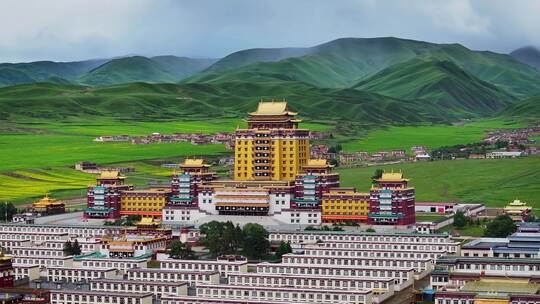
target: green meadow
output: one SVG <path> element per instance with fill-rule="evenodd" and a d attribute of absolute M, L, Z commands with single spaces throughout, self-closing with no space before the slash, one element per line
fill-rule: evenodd
<path fill-rule="evenodd" d="M 451 201 L 470 202 L 479 202 L 494 207 L 502 207 L 512 200 L 518 198 L 540 209 L 540 157 L 536 156 L 515 159 L 475 160 L 460 160 L 406 163 L 402 164 L 345 169 L 340 169 L 342 186 L 355 187 L 361 191 L 368 191 L 371 184 L 371 177 L 376 169 L 380 168 L 387 171 L 402 171 L 406 177 L 411 179 L 411 185 L 416 188 L 416 196 L 418 201 L 432 201 L 447 202 Z"/>
<path fill-rule="evenodd" d="M 212 133 L 233 130 L 238 127 L 246 127 L 243 120 L 232 118 L 208 121 L 157 121 L 77 120 L 53 123 L 37 121 L 0 126 L 0 201 L 7 200 L 19 203 L 26 203 L 48 193 L 59 198 L 84 197 L 84 189 L 95 180 L 95 175 L 78 172 L 73 169 L 74 164 L 81 161 L 91 161 L 103 165 L 112 164 L 128 167 L 134 167 L 136 171 L 128 174 L 129 182 L 137 186 L 145 186 L 161 182 L 167 182 L 172 170 L 158 166 L 163 162 L 177 162 L 186 157 L 215 157 L 230 154 L 222 145 L 208 145 L 196 146 L 186 142 L 169 144 L 135 145 L 128 143 L 101 143 L 92 141 L 98 135 L 145 135 L 156 131 L 164 134 L 179 133 Z M 539 180 L 540 159 L 536 157 L 510 160 L 448 161 L 443 162 L 413 163 L 381 167 L 388 170 L 403 170 L 417 188 L 418 200 L 447 201 L 451 200 L 480 201 L 492 206 L 501 206 L 516 196 L 526 201 L 537 202 L 540 197 L 539 185 L 530 181 Z M 463 126 L 445 126 L 395 127 L 371 131 L 366 138 L 342 145 L 349 151 L 356 150 L 372 151 L 394 149 L 406 149 L 413 145 L 426 145 L 432 147 L 476 141 L 482 138 L 485 131 L 493 128 L 522 127 L 522 124 L 495 120 L 469 122 Z M 376 167 L 340 169 L 343 186 L 355 186 L 360 190 L 368 190 L 371 176 Z M 332 125 L 313 123 L 302 123 L 302 127 L 321 131 L 334 129 Z"/>
<path fill-rule="evenodd" d="M 208 121 L 121 121 L 101 119 L 93 121 L 88 120 L 61 122 L 49 122 L 35 121 L 1 126 L 0 145 L 0 200 L 7 200 L 19 203 L 27 202 L 49 193 L 59 198 L 84 197 L 84 189 L 95 181 L 95 175 L 78 172 L 73 169 L 74 164 L 81 161 L 91 161 L 101 165 L 116 164 L 126 167 L 134 167 L 136 171 L 128 175 L 130 183 L 143 187 L 153 182 L 166 182 L 172 173 L 172 169 L 162 168 L 151 160 L 158 160 L 176 162 L 185 157 L 213 157 L 229 154 L 223 145 L 212 144 L 206 145 L 195 145 L 185 142 L 166 144 L 134 145 L 130 143 L 102 143 L 92 141 L 95 137 L 103 135 L 147 135 L 157 131 L 164 134 L 181 133 L 198 133 L 205 134 L 234 131 L 238 127 L 246 127 L 245 121 L 238 119 L 224 119 Z M 301 126 L 313 130 L 329 130 L 333 126 L 313 123 L 302 123 Z"/>
<path fill-rule="evenodd" d="M 482 120 L 468 123 L 461 126 L 445 125 L 413 126 L 394 126 L 382 129 L 377 129 L 369 132 L 363 138 L 343 144 L 344 150 L 349 152 L 360 151 L 374 152 L 397 149 L 403 149 L 410 153 L 410 147 L 422 145 L 432 148 L 477 142 L 482 139 L 487 130 L 499 128 L 513 128 L 526 127 L 526 124 L 509 121 L 499 120 Z"/>

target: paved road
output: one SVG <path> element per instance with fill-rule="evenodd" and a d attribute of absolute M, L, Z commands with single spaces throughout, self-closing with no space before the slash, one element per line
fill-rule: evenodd
<path fill-rule="evenodd" d="M 40 217 L 35 219 L 35 224 L 54 224 L 58 225 L 65 224 L 98 225 L 102 225 L 105 220 L 99 219 L 93 219 L 83 220 L 83 216 L 82 212 L 73 212 L 71 213 L 67 213 L 49 216 Z"/>

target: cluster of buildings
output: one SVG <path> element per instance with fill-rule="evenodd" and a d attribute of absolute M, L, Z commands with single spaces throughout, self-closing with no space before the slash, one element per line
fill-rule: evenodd
<path fill-rule="evenodd" d="M 431 156 L 427 153 L 427 148 L 423 146 L 415 146 L 411 148 L 413 156 L 408 155 L 406 151 L 401 149 L 386 151 L 380 151 L 372 153 L 361 151 L 350 153 L 346 153 L 342 151 L 330 152 L 330 148 L 328 146 L 321 144 L 311 145 L 311 157 L 317 159 L 338 160 L 341 166 L 353 165 L 360 162 L 403 161 L 427 161 L 431 160 Z"/>
<path fill-rule="evenodd" d="M 0 224 L 0 241 L 6 252 L 0 259 L 0 287 L 29 287 L 33 294 L 40 294 L 40 303 L 69 304 L 111 303 L 120 304 L 148 304 L 158 302 L 181 304 L 194 303 L 371 303 L 392 302 L 392 296 L 412 286 L 414 281 L 428 276 L 433 268 L 434 261 L 449 254 L 459 254 L 460 245 L 445 235 L 425 235 L 410 233 L 376 233 L 271 231 L 268 238 L 273 245 L 289 241 L 294 251 L 284 255 L 280 263 L 252 262 L 241 256 L 225 256 L 210 260 L 183 260 L 170 258 L 166 250 L 168 243 L 174 238 L 195 243 L 201 235 L 199 231 L 165 229 L 149 223 L 141 223 L 136 227 L 130 228 L 111 226 Z M 66 255 L 61 248 L 66 241 L 79 241 L 82 253 L 77 256 Z M 21 289 L 9 289 L 6 293 L 14 303 L 20 303 Z"/>
<path fill-rule="evenodd" d="M 506 142 L 511 145 L 527 145 L 536 143 L 529 138 L 540 135 L 540 125 L 535 127 L 522 128 L 508 129 L 498 129 L 488 132 L 487 136 L 484 138 L 483 142 L 490 144 L 495 144 L 498 142 Z"/>
<path fill-rule="evenodd" d="M 517 232 L 506 238 L 481 238 L 468 243 L 462 246 L 459 255 L 450 255 L 438 258 L 431 276 L 431 285 L 435 290 L 435 304 L 444 304 L 463 303 L 468 304 L 485 303 L 518 304 L 540 303 L 540 223 L 520 223 Z"/>
<path fill-rule="evenodd" d="M 131 136 L 127 135 L 107 136 L 100 136 L 94 139 L 95 142 L 130 142 L 133 144 L 149 144 L 166 143 L 185 142 L 189 142 L 194 145 L 217 144 L 224 144 L 226 148 L 231 150 L 234 149 L 235 139 L 235 133 L 222 132 L 211 134 L 206 134 L 196 133 L 190 134 L 186 133 L 164 134 L 156 132 L 146 136 Z M 308 136 L 312 139 L 321 139 L 330 135 L 326 132 L 310 131 Z"/>
<path fill-rule="evenodd" d="M 136 214 L 158 218 L 169 224 L 194 224 L 206 216 L 221 215 L 254 216 L 269 216 L 284 224 L 317 225 L 324 223 L 357 222 L 386 225 L 410 225 L 415 223 L 415 192 L 401 172 L 384 172 L 367 192 L 358 192 L 352 188 L 340 188 L 339 174 L 332 171 L 333 167 L 324 159 L 311 159 L 309 130 L 299 128 L 297 114 L 289 111 L 286 102 L 260 102 L 257 111 L 249 114 L 247 129 L 237 129 L 234 138 L 234 167 L 232 180 L 221 180 L 202 159 L 187 159 L 180 167 L 180 172 L 173 174 L 170 188 L 164 189 L 135 190 L 132 186 L 124 183 L 124 177 L 117 172 L 102 172 L 95 185 L 88 188 L 88 205 L 84 213 L 86 218 L 116 218 L 122 215 Z"/>
<path fill-rule="evenodd" d="M 212 144 L 225 144 L 227 147 L 232 148 L 233 133 L 229 133 L 203 134 L 198 133 L 190 134 L 185 133 L 163 134 L 156 132 L 146 136 L 131 136 L 127 135 L 107 136 L 100 136 L 94 139 L 95 142 L 130 142 L 133 144 L 147 144 L 166 143 L 185 142 L 189 142 L 195 145 Z"/>

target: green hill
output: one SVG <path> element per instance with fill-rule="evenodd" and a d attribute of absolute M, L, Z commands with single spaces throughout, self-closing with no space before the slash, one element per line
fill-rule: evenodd
<path fill-rule="evenodd" d="M 537 123 L 540 121 L 540 96 L 536 96 L 518 102 L 506 109 L 501 113 L 501 116 L 506 117 L 527 119 L 531 119 Z"/>
<path fill-rule="evenodd" d="M 201 59 L 184 57 L 180 57 L 168 55 L 166 56 L 161 56 L 151 57 L 150 59 L 160 64 L 163 69 L 164 69 L 175 77 L 176 81 L 178 81 L 195 74 L 205 69 L 217 61 L 219 59 Z"/>
<path fill-rule="evenodd" d="M 103 85 L 135 81 L 156 82 L 175 82 L 198 73 L 214 63 L 217 59 L 199 59 L 171 56 L 159 56 L 148 58 L 138 56 L 124 58 L 92 60 L 73 62 L 60 62 L 44 61 L 25 63 L 0 63 L 0 87 L 14 85 L 41 82 L 66 83 L 75 83 L 79 81 L 87 85 Z"/>
<path fill-rule="evenodd" d="M 248 65 L 261 62 L 274 62 L 294 57 L 298 57 L 306 55 L 311 52 L 311 48 L 257 48 L 255 49 L 251 49 L 243 50 L 230 54 L 219 60 L 205 70 L 205 72 L 213 73 L 217 73 L 232 69 L 239 68 Z"/>
<path fill-rule="evenodd" d="M 415 59 L 391 66 L 356 84 L 354 88 L 365 91 L 376 92 L 380 94 L 403 99 L 421 99 L 428 103 L 433 103 L 447 111 L 452 110 L 456 112 L 481 113 L 494 113 L 508 106 L 515 98 L 501 89 L 466 72 L 450 61 L 426 60 Z"/>
<path fill-rule="evenodd" d="M 193 59 L 184 57 L 168 56 L 159 56 L 150 58 L 138 56 L 114 59 L 98 67 L 78 78 L 77 82 L 81 84 L 95 86 L 103 86 L 115 84 L 134 82 L 161 83 L 173 83 L 192 75 L 202 70 L 207 67 L 215 61 L 215 59 Z"/>
<path fill-rule="evenodd" d="M 175 82 L 175 76 L 161 66 L 161 64 L 148 58 L 140 56 L 135 56 L 133 57 L 129 57 L 114 59 L 90 71 L 77 79 L 77 82 L 82 84 L 96 86 L 101 86 L 113 84 L 133 82 L 150 82 L 154 83 L 163 82 Z"/>
<path fill-rule="evenodd" d="M 106 62 L 108 60 L 86 60 L 88 61 L 68 62 L 62 62 L 42 61 L 26 63 L 0 63 L 0 86 L 5 86 L 46 81 L 55 82 L 65 82 L 72 81 L 80 75 L 87 72 L 100 65 Z"/>
<path fill-rule="evenodd" d="M 246 83 L 236 82 L 234 83 L 199 84 L 163 84 L 131 83 L 98 88 L 87 88 L 79 86 L 42 83 L 7 87 L 0 89 L 0 108 L 3 113 L 0 117 L 12 121 L 39 119 L 72 120 L 104 117 L 128 120 L 178 119 L 220 117 L 241 117 L 254 108 L 260 99 L 288 99 L 292 108 L 311 120 L 324 121 L 334 121 L 338 119 L 359 124 L 378 124 L 436 122 L 447 122 L 456 118 L 452 113 L 441 113 L 439 108 L 421 104 L 415 101 L 407 101 L 352 89 L 324 89 L 297 82 Z"/>
<path fill-rule="evenodd" d="M 438 44 L 390 37 L 388 38 L 347 38 L 339 39 L 307 49 L 302 49 L 289 57 L 272 63 L 268 58 L 279 60 L 282 49 L 247 50 L 227 56 L 199 74 L 187 79 L 186 82 L 249 81 L 267 81 L 271 79 L 291 80 L 304 82 L 321 87 L 350 87 L 363 78 L 368 77 L 392 65 L 416 58 L 431 58 L 452 61 L 461 68 L 477 77 L 500 87 L 517 96 L 529 96 L 540 94 L 540 72 L 515 60 L 511 56 L 489 52 L 472 51 L 458 44 Z"/>

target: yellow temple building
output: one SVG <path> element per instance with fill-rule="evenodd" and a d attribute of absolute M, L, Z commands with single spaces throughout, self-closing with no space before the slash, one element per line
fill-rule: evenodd
<path fill-rule="evenodd" d="M 47 195 L 38 201 L 33 203 L 32 206 L 32 211 L 45 215 L 64 213 L 65 211 L 65 204 L 62 202 L 55 199 L 51 198 Z"/>
<path fill-rule="evenodd" d="M 530 215 L 532 211 L 532 207 L 527 205 L 526 203 L 521 201 L 517 199 L 515 199 L 515 200 L 508 204 L 503 210 L 504 214 L 508 215 L 509 216 L 515 221 L 525 221 Z"/>
<path fill-rule="evenodd" d="M 288 110 L 287 101 L 260 102 L 256 111 L 249 113 L 248 121 L 248 129 L 236 129 L 234 180 L 278 180 L 293 181 L 298 173 L 303 173 L 303 167 L 307 162 L 310 156 L 309 135 L 309 129 L 299 129 L 298 124 L 302 121 L 294 117 L 298 114 Z"/>

